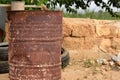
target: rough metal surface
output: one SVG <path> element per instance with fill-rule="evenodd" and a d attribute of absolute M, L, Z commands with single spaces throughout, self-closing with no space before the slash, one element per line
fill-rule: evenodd
<path fill-rule="evenodd" d="M 61 54 L 61 48 L 62 30 L 62 12 L 56 11 L 13 11 L 11 12 L 7 12 L 9 13 L 10 27 L 9 31 L 10 35 L 9 55 L 9 60 L 10 70 L 9 72 L 10 76 L 10 80 L 60 80 L 61 78 L 61 62 L 60 58 Z"/>

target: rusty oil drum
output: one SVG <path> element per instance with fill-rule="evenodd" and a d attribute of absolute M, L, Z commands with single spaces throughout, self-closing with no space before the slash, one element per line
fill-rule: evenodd
<path fill-rule="evenodd" d="M 9 38 L 10 42 L 9 49 L 9 70 L 10 80 L 60 80 L 61 78 L 61 48 L 62 30 L 62 12 L 60 11 L 39 11 L 35 10 L 37 11 L 12 11 L 8 12 L 9 16 L 10 24 L 9 32 L 10 36 Z"/>

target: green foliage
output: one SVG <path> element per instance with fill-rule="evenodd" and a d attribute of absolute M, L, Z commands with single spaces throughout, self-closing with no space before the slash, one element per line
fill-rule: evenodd
<path fill-rule="evenodd" d="M 1 5 L 2 4 L 7 4 L 12 2 L 10 1 L 25 1 L 25 4 L 33 4 L 38 5 L 38 6 L 42 4 L 45 4 L 49 1 L 47 0 L 0 0 Z"/>
<path fill-rule="evenodd" d="M 105 0 L 22 0 L 25 1 L 26 4 L 32 4 L 39 5 L 44 4 L 48 6 L 46 7 L 53 7 L 51 8 L 55 9 L 55 6 L 59 3 L 60 6 L 65 5 L 66 10 L 69 12 L 76 13 L 77 12 L 76 9 L 83 8 L 81 9 L 86 9 L 90 6 L 91 2 L 94 2 L 97 6 L 102 8 L 106 10 L 108 12 L 113 16 L 116 17 L 120 17 L 120 15 L 119 15 L 112 11 L 114 10 L 109 6 L 117 7 L 115 8 L 120 8 L 120 0 L 108 0 L 107 4 L 106 2 L 103 1 Z M 0 4 L 1 2 L 2 4 L 5 3 L 9 3 L 13 0 L 0 0 Z M 75 9 L 71 7 L 74 3 L 75 5 Z"/>
<path fill-rule="evenodd" d="M 40 6 L 42 4 L 46 4 L 48 0 L 24 0 L 25 2 L 25 4 L 31 4 Z"/>
<path fill-rule="evenodd" d="M 108 12 L 114 17 L 120 17 L 120 15 L 119 15 L 112 11 L 114 10 L 110 7 L 112 4 L 113 7 L 120 8 L 120 0 L 108 0 L 107 4 L 106 2 L 105 4 L 104 0 L 55 0 L 55 4 L 54 4 L 55 6 L 58 2 L 60 5 L 61 6 L 64 4 L 66 8 L 67 11 L 70 12 L 76 12 L 76 10 L 77 9 L 80 9 L 78 8 L 86 9 L 90 6 L 91 2 L 94 2 L 97 6 L 102 8 L 106 10 Z M 75 6 L 76 9 L 75 8 L 74 10 L 72 7 L 71 7 L 74 3 L 75 5 Z M 52 0 L 48 0 L 50 1 Z"/>
<path fill-rule="evenodd" d="M 88 68 L 91 67 L 96 66 L 97 63 L 96 62 L 94 59 L 88 59 L 84 61 L 84 67 Z"/>
<path fill-rule="evenodd" d="M 0 4 L 6 4 L 11 2 L 11 0 L 0 0 Z"/>
<path fill-rule="evenodd" d="M 48 0 L 4 0 L 0 0 L 0 4 L 10 4 L 11 2 L 12 1 L 25 1 L 25 4 L 31 5 L 35 5 L 39 6 L 43 4 L 47 4 Z M 30 8 L 25 8 L 28 10 L 34 10 L 36 9 Z"/>
<path fill-rule="evenodd" d="M 91 11 L 93 12 L 87 11 L 86 10 L 84 14 L 80 13 L 79 14 L 75 13 L 70 13 L 72 14 L 68 13 L 64 13 L 64 17 L 77 18 L 84 18 L 97 19 L 110 20 L 119 20 L 120 18 L 118 17 L 114 17 L 112 16 L 107 12 L 98 11 L 100 12 L 95 12 Z M 116 13 L 119 15 L 120 15 L 120 13 Z"/>

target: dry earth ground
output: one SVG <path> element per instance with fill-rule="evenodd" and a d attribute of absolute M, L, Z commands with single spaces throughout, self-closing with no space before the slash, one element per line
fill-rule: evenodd
<path fill-rule="evenodd" d="M 120 78 L 120 70 L 114 67 L 115 68 L 112 68 L 108 65 L 91 65 L 89 66 L 91 67 L 87 68 L 84 66 L 87 65 L 86 60 L 81 60 L 81 55 L 76 53 L 72 54 L 74 53 L 70 53 L 70 58 L 71 56 L 70 62 L 68 66 L 62 70 L 62 80 L 119 80 Z M 0 74 L 0 80 L 9 80 L 8 75 L 9 74 Z"/>

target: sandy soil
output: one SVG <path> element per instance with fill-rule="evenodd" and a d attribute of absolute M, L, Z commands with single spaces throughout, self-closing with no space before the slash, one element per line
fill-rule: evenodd
<path fill-rule="evenodd" d="M 63 70 L 62 71 L 62 80 L 119 80 L 120 78 L 119 74 L 120 72 L 118 68 L 117 67 L 115 68 L 116 67 L 113 68 L 107 65 L 100 65 L 96 66 L 94 65 L 90 65 L 90 67 L 88 68 L 85 67 L 85 63 L 82 63 L 85 61 L 74 61 L 69 64 L 71 65 L 69 65 Z"/>
<path fill-rule="evenodd" d="M 118 80 L 120 79 L 119 72 L 120 74 L 120 69 L 119 69 L 115 67 L 111 67 L 108 65 L 96 65 L 96 63 L 93 64 L 89 66 L 89 68 L 86 67 L 86 64 L 87 66 L 89 62 L 85 62 L 89 60 L 83 60 L 79 59 L 79 54 L 77 57 L 76 54 L 72 55 L 74 54 L 70 54 L 71 60 L 70 58 L 70 63 L 66 68 L 62 69 L 62 80 Z M 0 80 L 9 80 L 8 75 L 9 74 L 0 74 Z"/>
<path fill-rule="evenodd" d="M 70 56 L 71 60 L 70 58 L 70 63 L 66 68 L 62 70 L 62 80 L 119 80 L 120 78 L 119 74 L 120 72 L 120 68 L 115 65 L 109 66 L 111 65 L 104 65 L 98 64 L 96 61 L 95 63 L 96 59 L 84 59 L 86 58 L 81 59 L 81 54 L 75 53 L 71 53 Z M 93 62 L 92 63 L 91 65 L 90 62 L 92 61 L 95 61 Z"/>
<path fill-rule="evenodd" d="M 9 80 L 8 74 L 0 74 L 0 80 Z"/>

